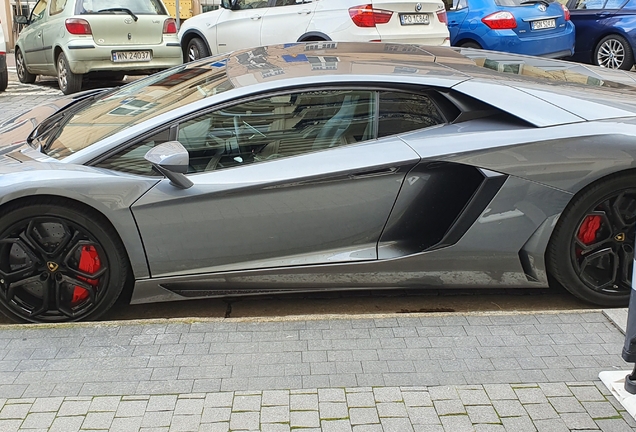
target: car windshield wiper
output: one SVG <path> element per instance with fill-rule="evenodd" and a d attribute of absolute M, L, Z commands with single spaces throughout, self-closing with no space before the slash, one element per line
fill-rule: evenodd
<path fill-rule="evenodd" d="M 89 96 L 77 100 L 69 104 L 40 123 L 29 135 L 26 140 L 29 145 L 34 147 L 33 142 L 37 140 L 40 141 L 42 136 L 45 136 L 54 129 L 57 129 L 66 123 L 71 118 L 70 114 L 73 114 L 93 101 L 99 96 L 105 96 L 112 93 L 118 89 L 118 86 L 107 90 L 97 92 Z M 46 146 L 40 146 L 40 151 L 45 154 L 50 143 L 46 143 Z"/>
<path fill-rule="evenodd" d="M 132 17 L 135 22 L 138 21 L 138 18 L 130 9 L 126 8 L 108 8 L 106 9 L 102 9 L 97 11 L 97 13 L 110 12 L 124 12 L 128 14 Z"/>

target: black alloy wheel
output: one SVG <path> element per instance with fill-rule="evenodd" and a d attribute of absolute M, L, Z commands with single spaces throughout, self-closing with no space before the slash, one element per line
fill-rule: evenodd
<path fill-rule="evenodd" d="M 627 176 L 623 175 L 601 182 L 585 192 L 564 212 L 556 229 L 549 249 L 548 264 L 552 274 L 565 288 L 581 299 L 604 306 L 627 305 L 631 291 L 634 254 L 634 246 L 636 239 L 636 176 Z"/>
<path fill-rule="evenodd" d="M 120 294 L 127 274 L 127 262 L 122 256 L 123 246 L 116 240 L 117 236 L 111 229 L 103 229 L 99 222 L 101 218 L 78 209 L 52 205 L 27 205 L 16 208 L 0 219 L 0 310 L 11 319 L 21 322 L 54 323 L 95 319 L 108 310 Z"/>

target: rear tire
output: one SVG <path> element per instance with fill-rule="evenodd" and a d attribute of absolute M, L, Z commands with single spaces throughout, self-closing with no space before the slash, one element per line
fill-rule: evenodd
<path fill-rule="evenodd" d="M 0 225 L 0 312 L 16 322 L 54 323 L 95 320 L 111 308 L 121 293 L 130 272 L 126 253 L 117 233 L 102 215 L 75 203 L 48 198 L 9 205 L 3 209 Z"/>
<path fill-rule="evenodd" d="M 26 63 L 23 55 L 20 49 L 16 48 L 15 56 L 16 60 L 16 69 L 19 81 L 26 84 L 32 84 L 35 82 L 37 75 L 33 74 L 28 71 Z"/>
<path fill-rule="evenodd" d="M 631 278 L 634 256 L 634 245 L 636 234 L 636 174 L 629 173 L 610 177 L 596 183 L 579 193 L 561 215 L 548 246 L 546 261 L 549 274 L 567 290 L 577 297 L 591 303 L 603 306 L 627 306 L 631 291 Z"/>
<path fill-rule="evenodd" d="M 5 70 L 0 71 L 0 92 L 4 92 L 7 89 L 8 85 L 8 73 L 7 69 L 3 69 Z"/>
<path fill-rule="evenodd" d="M 66 95 L 79 92 L 82 89 L 83 75 L 73 73 L 70 68 L 64 53 L 60 53 L 57 59 L 57 64 L 58 82 L 60 90 Z"/>
<path fill-rule="evenodd" d="M 198 60 L 202 58 L 209 57 L 210 54 L 204 41 L 197 37 L 195 37 L 188 42 L 186 53 L 186 62 L 190 62 Z"/>
<path fill-rule="evenodd" d="M 481 49 L 482 49 L 482 45 L 481 47 L 477 42 L 472 41 L 468 41 L 461 44 L 460 47 L 466 48 Z"/>
<path fill-rule="evenodd" d="M 607 68 L 613 69 L 630 70 L 634 64 L 634 54 L 632 48 L 626 39 L 619 35 L 609 35 L 602 39 L 597 45 L 594 51 L 594 55 L 593 60 L 595 65 Z"/>

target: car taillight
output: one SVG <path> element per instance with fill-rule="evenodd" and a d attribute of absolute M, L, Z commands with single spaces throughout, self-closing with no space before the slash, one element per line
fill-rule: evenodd
<path fill-rule="evenodd" d="M 389 22 L 393 14 L 392 11 L 378 9 L 374 9 L 371 4 L 368 4 L 349 8 L 349 12 L 350 16 L 355 25 L 359 27 L 375 27 L 376 24 L 385 24 Z"/>
<path fill-rule="evenodd" d="M 87 20 L 75 18 L 70 18 L 65 20 L 65 26 L 68 32 L 75 35 L 88 35 L 92 34 L 92 31 L 90 25 Z"/>
<path fill-rule="evenodd" d="M 566 21 L 569 21 L 570 19 L 570 12 L 568 8 L 565 5 L 561 4 L 561 6 L 564 12 L 564 17 Z"/>
<path fill-rule="evenodd" d="M 163 28 L 163 34 L 175 34 L 177 33 L 177 29 L 175 20 L 173 18 L 169 18 L 165 20 Z"/>
<path fill-rule="evenodd" d="M 441 10 L 439 10 L 436 12 L 438 19 L 441 23 L 448 24 L 447 14 L 445 9 Z"/>
<path fill-rule="evenodd" d="M 482 17 L 482 22 L 490 28 L 495 30 L 512 29 L 516 28 L 517 26 L 516 20 L 512 13 L 505 11 L 499 11 L 491 14 L 483 18 Z"/>

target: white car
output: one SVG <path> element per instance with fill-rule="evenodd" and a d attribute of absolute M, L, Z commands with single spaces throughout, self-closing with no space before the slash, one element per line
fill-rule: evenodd
<path fill-rule="evenodd" d="M 0 92 L 5 91 L 8 85 L 8 74 L 6 56 L 6 44 L 2 27 L 2 23 L 0 21 Z"/>
<path fill-rule="evenodd" d="M 449 45 L 449 34 L 444 3 L 440 0 L 368 0 L 369 4 L 361 4 L 361 0 L 222 0 L 220 9 L 198 15 L 187 20 L 180 29 L 179 36 L 185 62 L 212 55 L 252 47 L 284 43 L 315 41 L 380 42 L 396 42 L 429 45 Z"/>

